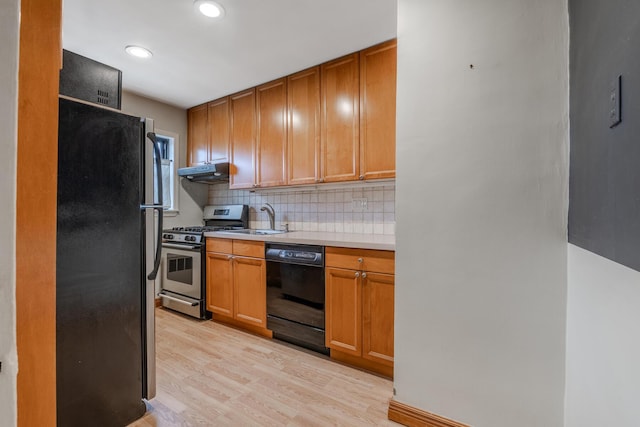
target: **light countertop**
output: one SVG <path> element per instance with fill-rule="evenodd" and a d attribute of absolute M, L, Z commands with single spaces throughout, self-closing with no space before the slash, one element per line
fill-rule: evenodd
<path fill-rule="evenodd" d="M 223 232 L 206 232 L 203 236 L 208 237 L 245 240 L 261 241 L 279 243 L 291 243 L 330 246 L 363 249 L 388 250 L 395 251 L 395 235 L 360 234 L 355 233 L 322 232 L 300 231 L 292 231 L 287 233 L 267 235 L 258 235 Z"/>

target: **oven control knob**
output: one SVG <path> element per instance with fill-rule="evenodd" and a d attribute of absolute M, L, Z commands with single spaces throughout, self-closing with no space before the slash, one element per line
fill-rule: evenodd
<path fill-rule="evenodd" d="M 195 237 L 193 236 L 186 236 L 185 239 L 187 241 L 194 241 L 195 239 Z"/>
<path fill-rule="evenodd" d="M 166 238 L 168 239 L 172 239 L 175 237 L 171 234 L 168 234 Z"/>

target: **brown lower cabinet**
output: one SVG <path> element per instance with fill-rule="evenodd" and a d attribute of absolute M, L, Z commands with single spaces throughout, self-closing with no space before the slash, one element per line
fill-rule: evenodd
<path fill-rule="evenodd" d="M 394 312 L 394 252 L 327 247 L 325 251 L 326 309 L 326 346 L 330 348 L 332 358 L 389 376 L 393 376 Z"/>
<path fill-rule="evenodd" d="M 254 328 L 266 330 L 266 263 L 264 259 L 264 242 L 258 242 L 238 240 L 207 238 L 206 247 L 206 269 L 207 273 L 206 290 L 206 299 L 207 309 L 214 314 L 214 319 L 248 326 L 255 331 L 260 332 Z"/>

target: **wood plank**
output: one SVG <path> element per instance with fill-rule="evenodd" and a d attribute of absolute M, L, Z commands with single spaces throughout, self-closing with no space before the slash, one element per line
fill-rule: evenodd
<path fill-rule="evenodd" d="M 225 254 L 231 254 L 233 250 L 233 245 L 232 240 L 228 239 L 212 238 L 206 238 L 206 252 L 213 252 Z"/>
<path fill-rule="evenodd" d="M 395 276 L 390 274 L 368 273 L 363 279 L 362 298 L 363 339 L 362 346 L 362 357 L 371 361 L 392 367 L 394 363 L 394 310 Z"/>
<path fill-rule="evenodd" d="M 332 425 L 369 426 L 391 426 L 398 425 L 387 419 L 387 410 L 393 386 L 389 380 L 333 362 L 326 357 L 288 344 L 245 333 L 216 322 L 202 321 L 160 308 L 156 310 L 158 367 L 158 394 L 149 404 L 147 414 L 130 426 L 135 427 L 154 427 L 209 425 L 323 426 Z"/>
<path fill-rule="evenodd" d="M 224 162 L 228 161 L 230 130 L 230 123 L 229 100 L 228 96 L 220 99 L 213 101 L 208 104 L 208 128 L 209 132 L 208 149 L 209 155 L 208 160 L 213 163 Z"/>
<path fill-rule="evenodd" d="M 230 174 L 229 189 L 253 188 L 255 181 L 255 150 L 256 128 L 255 101 L 255 88 L 253 88 L 230 96 L 230 164 Z"/>
<path fill-rule="evenodd" d="M 379 273 L 394 274 L 395 270 L 395 251 L 388 251 L 332 247 L 325 247 L 325 266 L 332 267 Z"/>
<path fill-rule="evenodd" d="M 264 259 L 265 255 L 264 242 L 259 241 L 237 240 L 233 240 L 233 247 L 232 254 L 237 255 L 257 258 Z"/>
<path fill-rule="evenodd" d="M 193 166 L 205 164 L 208 160 L 209 156 L 208 113 L 207 105 L 203 104 L 192 108 L 188 110 L 188 128 L 187 151 L 189 156 L 188 165 Z"/>
<path fill-rule="evenodd" d="M 325 312 L 326 324 L 325 335 L 326 347 L 356 356 L 362 356 L 361 339 L 362 335 L 361 312 L 362 308 L 361 301 L 362 286 L 359 272 L 344 269 L 326 268 L 325 273 Z"/>
<path fill-rule="evenodd" d="M 355 53 L 321 65 L 321 141 L 322 173 L 325 182 L 332 182 L 351 181 L 359 179 L 359 54 Z"/>
<path fill-rule="evenodd" d="M 20 13 L 20 42 L 18 85 L 18 132 L 17 165 L 16 223 L 16 327 L 19 370 L 17 376 L 17 417 L 19 426 L 56 426 L 56 347 L 55 338 L 56 316 L 56 273 L 57 149 L 59 73 L 62 58 L 61 41 L 61 20 L 62 6 L 60 0 L 21 0 Z"/>
<path fill-rule="evenodd" d="M 286 184 L 287 136 L 287 82 L 284 77 L 275 81 L 256 87 L 256 94 L 257 133 L 256 142 L 256 182 L 260 187 L 279 186 Z"/>
<path fill-rule="evenodd" d="M 392 399 L 389 404 L 388 416 L 390 420 L 392 420 L 409 427 L 470 427 L 469 425 L 458 422 L 408 405 L 404 404 Z"/>
<path fill-rule="evenodd" d="M 397 43 L 395 39 L 372 47 L 360 52 L 360 174 L 366 179 L 395 178 L 396 103 L 396 71 L 397 67 L 396 52 Z"/>
<path fill-rule="evenodd" d="M 234 306 L 234 316 L 236 320 L 259 327 L 266 328 L 266 261 L 263 259 L 235 256 L 233 260 Z"/>
<path fill-rule="evenodd" d="M 289 119 L 287 136 L 288 140 L 287 150 L 288 158 L 288 185 L 305 184 L 313 184 L 320 181 L 320 66 L 291 75 L 287 77 L 288 119 Z"/>

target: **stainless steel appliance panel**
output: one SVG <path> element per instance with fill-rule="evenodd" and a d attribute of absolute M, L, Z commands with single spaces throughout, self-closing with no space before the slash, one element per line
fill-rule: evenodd
<path fill-rule="evenodd" d="M 187 247 L 181 248 L 176 245 L 169 248 L 165 243 L 162 248 L 162 289 L 197 300 L 202 299 L 202 278 L 201 271 L 202 255 L 199 247 L 192 249 Z"/>

